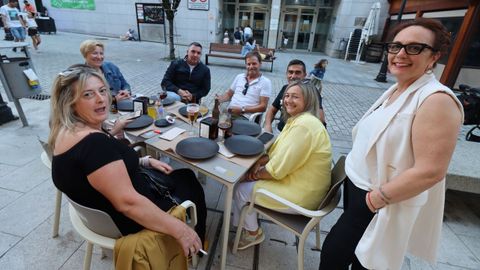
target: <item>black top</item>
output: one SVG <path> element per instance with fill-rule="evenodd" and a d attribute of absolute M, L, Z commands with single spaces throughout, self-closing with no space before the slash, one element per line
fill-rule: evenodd
<path fill-rule="evenodd" d="M 59 155 L 53 156 L 52 163 L 52 178 L 56 187 L 74 201 L 82 205 L 92 208 L 101 210 L 109 214 L 123 235 L 139 232 L 143 227 L 116 210 L 106 197 L 96 190 L 88 181 L 87 176 L 98 169 L 107 164 L 120 159 L 125 163 L 129 176 L 135 189 L 140 193 L 148 197 L 150 195 L 146 185 L 140 185 L 143 183 L 147 183 L 138 172 L 139 164 L 139 159 L 137 153 L 125 144 L 103 133 L 95 132 L 88 135 L 70 149 Z"/>
<path fill-rule="evenodd" d="M 284 93 L 288 85 L 289 84 L 285 85 L 284 85 L 273 102 L 272 105 L 274 107 L 278 110 L 281 110 L 282 105 L 282 101 Z M 277 127 L 280 131 L 282 131 L 285 125 L 285 123 L 283 119 L 283 115 L 282 117 L 280 117 Z M 322 98 L 318 91 L 317 91 L 319 103 L 319 108 L 322 109 L 323 109 L 322 102 Z"/>
<path fill-rule="evenodd" d="M 209 68 L 204 64 L 200 61 L 193 69 L 190 73 L 190 67 L 185 59 L 178 60 L 172 61 L 166 72 L 162 81 L 161 85 L 165 87 L 167 91 L 171 91 L 177 93 L 178 89 L 188 90 L 195 97 L 197 102 L 203 97 L 207 95 L 211 87 L 211 77 Z"/>

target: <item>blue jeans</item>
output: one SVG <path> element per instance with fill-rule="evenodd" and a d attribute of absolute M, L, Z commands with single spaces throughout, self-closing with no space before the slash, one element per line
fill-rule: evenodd
<path fill-rule="evenodd" d="M 25 28 L 21 27 L 12 27 L 14 28 L 10 28 L 10 30 L 15 39 L 15 41 L 24 41 L 26 37 L 26 32 Z"/>
<path fill-rule="evenodd" d="M 171 91 L 167 91 L 167 96 L 168 98 L 172 98 L 176 101 L 181 101 L 181 97 L 177 94 Z"/>

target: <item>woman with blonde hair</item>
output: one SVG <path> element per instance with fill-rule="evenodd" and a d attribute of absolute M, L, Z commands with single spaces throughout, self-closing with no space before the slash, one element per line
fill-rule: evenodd
<path fill-rule="evenodd" d="M 258 189 L 263 188 L 305 208 L 313 210 L 317 208 L 329 189 L 331 182 L 330 176 L 331 160 L 331 146 L 328 134 L 324 126 L 318 118 L 319 107 L 316 90 L 312 84 L 307 81 L 296 81 L 288 86 L 283 97 L 283 108 L 286 125 L 276 140 L 265 155 L 259 159 L 249 171 L 245 181 L 237 185 L 234 195 L 233 214 L 233 224 L 238 225 L 242 207 L 250 201 L 252 193 Z M 265 237 L 262 230 L 258 225 L 257 213 L 246 214 L 244 229 L 237 249 L 242 250 L 262 242 Z M 256 202 L 265 207 L 288 213 L 288 209 L 283 206 L 268 200 L 262 199 Z"/>
<path fill-rule="evenodd" d="M 81 43 L 80 47 L 80 51 L 85 60 L 85 64 L 95 69 L 99 72 L 103 74 L 105 78 L 108 83 L 112 96 L 118 101 L 130 98 L 131 91 L 130 86 L 117 66 L 110 62 L 104 61 L 104 55 L 105 45 L 101 42 L 97 40 L 86 40 Z"/>
<path fill-rule="evenodd" d="M 49 144 L 53 150 L 52 167 L 52 178 L 55 186 L 75 202 L 88 207 L 101 210 L 109 214 L 123 235 L 139 232 L 144 228 L 172 236 L 186 255 L 198 252 L 205 236 L 206 207 L 203 190 L 192 171 L 187 169 L 174 170 L 167 164 L 148 156 L 139 159 L 135 151 L 113 137 L 101 127 L 103 122 L 107 119 L 111 98 L 105 79 L 99 72 L 85 65 L 77 65 L 60 73 L 54 81 L 51 100 L 51 107 Z M 199 221 L 194 231 L 184 223 L 165 212 L 185 200 L 190 200 L 196 204 Z M 146 176 L 142 172 L 142 168 L 156 169 L 163 179 L 174 185 L 171 197 L 152 188 Z"/>

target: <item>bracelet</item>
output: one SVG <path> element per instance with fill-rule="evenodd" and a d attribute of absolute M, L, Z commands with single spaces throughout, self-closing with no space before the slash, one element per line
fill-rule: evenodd
<path fill-rule="evenodd" d="M 375 212 L 377 212 L 378 208 L 376 208 L 372 202 L 370 197 L 371 193 L 372 192 L 368 192 L 367 195 L 367 199 L 369 204 L 374 208 Z"/>
<path fill-rule="evenodd" d="M 150 164 L 149 158 L 150 158 L 152 157 L 148 155 L 140 158 L 139 159 L 139 165 L 145 168 L 149 168 L 151 167 Z"/>
<path fill-rule="evenodd" d="M 389 204 L 389 201 L 392 199 L 386 195 L 382 188 L 382 184 L 379 188 L 379 191 L 381 195 L 381 199 L 387 204 Z"/>

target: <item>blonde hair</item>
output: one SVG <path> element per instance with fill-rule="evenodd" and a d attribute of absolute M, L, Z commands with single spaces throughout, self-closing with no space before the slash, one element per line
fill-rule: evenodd
<path fill-rule="evenodd" d="M 83 57 L 86 58 L 87 55 L 95 50 L 97 46 L 103 48 L 101 49 L 105 50 L 104 46 L 105 47 L 103 43 L 97 40 L 93 40 L 89 39 L 91 40 L 86 40 L 81 43 L 80 46 L 80 51 Z"/>
<path fill-rule="evenodd" d="M 52 89 L 51 104 L 50 117 L 49 121 L 50 131 L 48 143 L 53 152 L 56 139 L 61 129 L 74 130 L 76 123 L 84 123 L 84 120 L 77 115 L 74 109 L 75 104 L 81 96 L 87 80 L 91 77 L 96 77 L 102 81 L 106 86 L 108 85 L 103 76 L 96 70 L 86 65 L 78 64 L 70 67 L 66 70 L 58 74 L 54 81 Z M 111 97 L 107 86 L 108 95 L 108 104 L 111 104 Z"/>
<path fill-rule="evenodd" d="M 293 87 L 296 86 L 300 87 L 303 95 L 305 106 L 303 112 L 307 112 L 318 118 L 319 106 L 318 93 L 314 85 L 308 80 L 303 80 L 301 81 L 295 81 L 289 84 L 285 90 L 282 100 L 283 101 L 288 90 Z M 282 106 L 282 116 L 285 123 L 292 116 L 288 114 L 286 110 L 285 111 L 285 106 Z"/>

